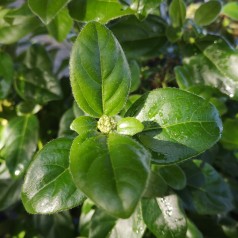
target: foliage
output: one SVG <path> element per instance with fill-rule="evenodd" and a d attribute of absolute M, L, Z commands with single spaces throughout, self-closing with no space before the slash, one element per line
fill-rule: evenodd
<path fill-rule="evenodd" d="M 2 0 L 0 4 L 0 209 L 0 237 L 61 237 L 120 238 L 124 237 L 137 238 L 144 237 L 189 238 L 238 237 L 238 179 L 237 175 L 238 167 L 238 121 L 237 117 L 238 103 L 238 69 L 237 31 L 238 27 L 237 2 L 212 0 L 204 2 L 177 0 L 168 1 L 122 0 L 76 0 L 44 1 L 34 0 L 22 1 Z"/>

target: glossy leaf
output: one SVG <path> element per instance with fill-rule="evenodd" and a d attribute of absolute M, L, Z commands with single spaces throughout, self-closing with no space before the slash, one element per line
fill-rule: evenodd
<path fill-rule="evenodd" d="M 36 149 L 36 144 L 37 146 L 39 124 L 38 119 L 33 115 L 28 115 L 26 116 L 13 118 L 9 123 L 3 132 L 3 148 L 1 152 L 1 156 L 6 159 L 6 164 L 12 176 L 19 176 L 23 174 L 28 166 Z"/>
<path fill-rule="evenodd" d="M 197 24 L 201 26 L 205 26 L 210 24 L 215 21 L 219 14 L 220 14 L 222 7 L 222 5 L 220 1 L 214 0 L 212 0 L 203 4 L 196 10 L 195 14 L 194 19 Z"/>
<path fill-rule="evenodd" d="M 132 117 L 128 117 L 126 118 L 122 118 L 122 119 L 118 121 L 117 126 L 117 132 L 120 134 L 130 135 L 132 136 L 144 130 L 144 125 L 138 120 Z"/>
<path fill-rule="evenodd" d="M 24 69 L 18 76 L 15 80 L 15 87 L 18 94 L 25 100 L 33 101 L 36 103 L 40 104 L 44 104 L 50 101 L 57 100 L 61 99 L 62 95 L 62 93 L 60 85 L 58 80 L 50 73 L 46 71 L 42 71 L 37 68 L 33 68 L 35 69 L 27 70 L 29 69 Z"/>
<path fill-rule="evenodd" d="M 229 150 L 233 150 L 238 149 L 238 119 L 229 119 L 229 118 L 224 121 L 224 128 L 221 140 L 222 144 L 225 148 Z"/>
<path fill-rule="evenodd" d="M 237 21 L 238 19 L 238 3 L 234 1 L 235 2 L 229 2 L 223 6 L 222 11 L 223 14 Z"/>
<path fill-rule="evenodd" d="M 116 115 L 123 107 L 126 101 L 129 92 L 131 79 L 129 67 L 125 56 L 118 42 L 109 30 L 104 26 L 95 22 L 91 22 L 86 25 L 80 33 L 75 43 L 71 54 L 70 65 L 70 76 L 72 88 L 75 99 L 78 104 L 85 112 L 94 117 L 99 117 L 103 115 Z"/>
<path fill-rule="evenodd" d="M 20 103 L 16 106 L 17 115 L 20 116 L 24 116 L 28 114 L 35 114 L 41 110 L 41 106 L 31 101 L 24 101 Z"/>
<path fill-rule="evenodd" d="M 74 0 L 70 2 L 69 7 L 69 12 L 72 18 L 76 19 L 74 20 L 85 22 L 96 21 L 104 24 L 111 20 L 118 18 L 125 15 L 133 14 L 134 12 L 133 10 L 129 9 L 123 9 L 122 5 L 116 0 L 106 0 L 102 1 L 98 0 Z M 97 9 L 97 11 L 94 10 Z"/>
<path fill-rule="evenodd" d="M 150 159 L 150 155 L 139 143 L 128 137 L 116 134 L 109 134 L 108 137 L 102 134 L 82 141 L 80 136 L 75 139 L 71 148 L 70 157 L 70 168 L 75 184 L 91 199 L 100 207 L 104 209 L 109 214 L 117 217 L 126 218 L 132 214 L 145 188 L 148 179 Z"/>
<path fill-rule="evenodd" d="M 183 213 L 180 207 L 178 197 L 173 194 L 161 198 L 145 199 L 142 200 L 142 208 L 143 218 L 149 230 L 158 238 L 162 237 L 171 238 L 184 238 L 186 233 L 187 228 L 185 215 Z"/>
<path fill-rule="evenodd" d="M 0 99 L 4 99 L 7 96 L 10 89 L 13 78 L 14 71 L 13 64 L 11 57 L 7 54 L 3 52 L 0 52 Z"/>
<path fill-rule="evenodd" d="M 126 55 L 130 58 L 135 58 L 147 55 L 158 55 L 160 50 L 167 41 L 165 34 L 165 23 L 162 19 L 158 17 L 153 15 L 149 15 L 144 21 L 140 21 L 134 16 L 125 17 L 121 18 L 118 22 L 109 26 L 109 27 L 117 38 L 125 51 Z"/>
<path fill-rule="evenodd" d="M 169 166 L 161 167 L 159 170 L 160 174 L 169 186 L 173 188 L 178 190 L 183 189 L 186 185 L 186 177 L 183 171 L 180 167 L 176 165 L 171 165 L 173 166 Z"/>
<path fill-rule="evenodd" d="M 97 123 L 96 119 L 88 116 L 81 116 L 77 118 L 72 122 L 70 128 L 75 131 L 79 134 L 83 134 L 88 132 L 89 131 L 96 131 L 97 129 Z"/>
<path fill-rule="evenodd" d="M 47 24 L 51 22 L 51 21 L 70 1 L 71 0 L 57 0 L 57 2 L 49 0 L 28 0 L 28 4 L 33 13 L 37 15 L 41 20 L 44 24 Z"/>
<path fill-rule="evenodd" d="M 202 164 L 202 161 L 196 160 L 194 162 L 196 166 L 202 173 L 204 177 L 203 183 L 189 187 L 189 193 L 191 197 L 193 205 L 197 213 L 205 215 L 214 215 L 223 212 L 228 212 L 233 208 L 231 192 L 228 185 L 217 171 L 210 165 L 208 163 Z"/>
<path fill-rule="evenodd" d="M 65 40 L 70 31 L 73 26 L 73 21 L 69 15 L 68 10 L 65 8 L 47 25 L 47 28 L 51 36 L 52 35 L 57 41 L 61 42 Z"/>
<path fill-rule="evenodd" d="M 147 147 L 156 152 L 153 156 L 153 161 L 160 164 L 177 163 L 201 153 L 209 148 L 217 142 L 220 137 L 222 126 L 220 118 L 216 108 L 205 100 L 193 94 L 174 88 L 167 88 L 152 91 L 139 99 L 133 104 L 125 116 L 134 116 L 143 123 L 145 127 L 144 132 L 138 135 L 139 140 Z"/>
<path fill-rule="evenodd" d="M 173 27 L 182 27 L 185 20 L 186 14 L 186 6 L 184 1 L 182 0 L 172 0 L 172 1 L 169 7 L 169 15 L 171 19 Z"/>
<path fill-rule="evenodd" d="M 203 236 L 201 232 L 199 230 L 195 225 L 196 224 L 192 223 L 188 218 L 187 220 L 187 224 L 188 228 L 186 234 L 186 238 L 203 238 Z"/>
<path fill-rule="evenodd" d="M 38 152 L 34 160 L 28 169 L 22 189 L 22 199 L 25 209 L 30 213 L 48 214 L 72 208 L 78 206 L 85 199 L 83 194 L 74 184 L 69 169 L 69 153 L 72 142 L 71 139 L 62 138 L 51 141 L 43 147 L 43 149 Z M 32 180 L 33 176 L 35 180 Z"/>
<path fill-rule="evenodd" d="M 144 233 L 146 229 L 146 226 L 143 220 L 142 214 L 142 210 L 140 204 L 136 209 L 134 213 L 127 219 L 118 219 L 116 223 L 109 236 L 109 238 L 119 238 L 123 237 L 138 238 L 142 238 Z"/>
<path fill-rule="evenodd" d="M 6 167 L 5 163 L 2 163 L 0 167 L 0 191 L 1 189 L 0 197 L 0 211 L 1 211 L 5 210 L 13 205 L 18 201 L 20 200 L 20 195 L 22 183 L 22 179 L 17 180 L 12 178 L 11 177 Z"/>

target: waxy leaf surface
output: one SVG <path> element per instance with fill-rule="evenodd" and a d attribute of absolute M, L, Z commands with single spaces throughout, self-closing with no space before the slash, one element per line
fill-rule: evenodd
<path fill-rule="evenodd" d="M 25 171 L 29 164 L 36 149 L 37 142 L 38 138 L 38 134 L 39 124 L 38 119 L 33 115 L 26 115 L 28 116 L 16 117 L 9 121 L 9 123 L 3 132 L 3 148 L 1 152 L 1 156 L 6 160 L 6 164 L 12 176 L 18 176 L 22 175 Z"/>
<path fill-rule="evenodd" d="M 34 160 L 30 166 L 27 172 L 23 186 L 22 193 L 22 200 L 26 210 L 30 213 L 34 214 L 36 213 L 47 214 L 69 209 L 79 205 L 83 201 L 85 197 L 81 191 L 74 185 L 69 169 L 69 153 L 72 142 L 72 139 L 61 138 L 52 141 L 45 145 L 37 154 Z"/>
<path fill-rule="evenodd" d="M 148 179 L 150 162 L 150 154 L 140 144 L 129 137 L 116 134 L 102 135 L 102 134 L 82 141 L 80 136 L 75 139 L 71 148 L 70 157 L 70 168 L 75 184 L 93 201 L 111 215 L 122 218 L 128 218 L 134 211 L 141 197 Z"/>
<path fill-rule="evenodd" d="M 73 93 L 76 101 L 82 110 L 94 117 L 100 117 L 103 115 L 116 115 L 123 107 L 126 102 L 130 87 L 131 78 L 130 71 L 126 58 L 120 45 L 116 39 L 106 27 L 96 22 L 90 22 L 83 28 L 75 42 L 72 52 L 70 62 L 70 76 Z"/>
<path fill-rule="evenodd" d="M 138 135 L 139 140 L 147 147 L 154 151 L 153 157 L 153 161 L 160 164 L 174 163 L 179 162 L 194 156 L 206 150 L 216 143 L 220 137 L 222 129 L 222 124 L 218 112 L 214 106 L 205 100 L 193 94 L 174 88 L 167 88 L 152 91 L 135 102 L 131 107 L 125 116 L 134 116 L 144 124 L 145 128 L 143 132 Z"/>

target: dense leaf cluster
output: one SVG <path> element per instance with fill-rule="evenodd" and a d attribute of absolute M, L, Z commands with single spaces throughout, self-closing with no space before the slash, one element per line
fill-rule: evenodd
<path fill-rule="evenodd" d="M 223 1 L 213 0 L 204 2 L 177 0 L 168 1 L 140 0 L 31 0 L 25 1 L 1 0 L 0 5 L 0 210 L 0 237 L 64 237 L 115 238 L 162 238 L 233 238 L 238 237 L 238 152 L 238 103 L 238 52 L 237 48 L 238 6 L 237 1 Z"/>

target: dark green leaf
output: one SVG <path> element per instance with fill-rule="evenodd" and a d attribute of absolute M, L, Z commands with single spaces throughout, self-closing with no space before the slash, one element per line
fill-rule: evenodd
<path fill-rule="evenodd" d="M 237 21 L 238 19 L 238 2 L 233 1 L 235 2 L 230 2 L 225 5 L 224 6 L 222 9 L 222 13 L 227 16 Z"/>
<path fill-rule="evenodd" d="M 219 14 L 220 14 L 222 7 L 222 5 L 220 1 L 214 0 L 212 0 L 203 4 L 196 10 L 195 14 L 194 19 L 197 24 L 201 26 L 205 26 L 210 24 L 215 21 Z"/>
<path fill-rule="evenodd" d="M 203 238 L 203 236 L 201 232 L 199 230 L 195 225 L 196 224 L 192 223 L 188 218 L 187 220 L 187 224 L 188 228 L 187 226 L 186 238 Z"/>
<path fill-rule="evenodd" d="M 51 238 L 67 238 L 74 237 L 74 225 L 72 221 L 72 217 L 70 216 L 69 212 L 62 212 L 60 213 L 54 214 L 49 216 L 41 215 L 37 215 L 33 217 L 34 225 L 35 226 L 37 231 L 42 235 L 38 237 Z"/>
<path fill-rule="evenodd" d="M 97 129 L 97 123 L 96 119 L 88 116 L 81 116 L 77 118 L 72 122 L 70 128 L 75 131 L 79 134 L 83 134 L 88 132 L 89 131 L 96 131 Z"/>
<path fill-rule="evenodd" d="M 100 207 L 110 214 L 117 217 L 126 218 L 132 214 L 145 188 L 148 179 L 150 159 L 150 155 L 139 143 L 128 137 L 116 134 L 109 134 L 108 137 L 104 135 L 99 135 L 88 139 L 83 142 L 79 136 L 75 139 L 71 148 L 70 157 L 70 169 L 76 185 L 91 199 Z"/>
<path fill-rule="evenodd" d="M 16 106 L 17 114 L 19 116 L 23 116 L 29 114 L 35 114 L 41 110 L 41 106 L 31 101 L 24 101 L 20 103 Z"/>
<path fill-rule="evenodd" d="M 30 166 L 27 172 L 22 190 L 22 199 L 25 209 L 30 213 L 48 214 L 72 208 L 79 205 L 84 200 L 84 196 L 80 190 L 74 185 L 69 169 L 69 153 L 72 142 L 71 139 L 62 138 L 51 141 L 43 147 L 43 149 L 38 152 L 35 159 Z"/>
<path fill-rule="evenodd" d="M 99 117 L 103 115 L 116 115 L 121 110 L 125 103 L 130 89 L 130 83 L 131 79 L 129 67 L 125 56 L 118 42 L 109 30 L 104 26 L 95 22 L 91 22 L 86 25 L 80 33 L 74 45 L 71 56 L 70 63 L 70 77 L 74 96 L 76 101 L 82 109 L 90 115 L 95 117 Z"/>
<path fill-rule="evenodd" d="M 1 152 L 2 157 L 6 159 L 6 164 L 10 172 L 14 176 L 18 176 L 22 175 L 25 171 L 29 164 L 36 149 L 37 142 L 38 138 L 38 119 L 33 115 L 28 115 L 26 116 L 13 118 L 9 123 L 3 132 L 3 144 L 4 146 Z"/>
<path fill-rule="evenodd" d="M 124 49 L 127 56 L 131 58 L 135 58 L 146 55 L 158 55 L 160 50 L 167 41 L 165 35 L 165 24 L 163 20 L 157 16 L 149 15 L 144 21 L 140 21 L 134 16 L 124 17 L 120 19 L 117 23 L 108 26 L 113 32 L 121 44 L 123 49 Z"/>
<path fill-rule="evenodd" d="M 134 116 L 143 123 L 145 127 L 144 131 L 137 136 L 145 146 L 156 152 L 158 156 L 155 153 L 153 157 L 154 162 L 162 164 L 174 163 L 179 162 L 194 156 L 206 150 L 216 143 L 220 137 L 222 126 L 218 113 L 215 107 L 205 100 L 193 94 L 174 88 L 168 88 L 155 90 L 144 96 L 135 102 L 131 107 L 126 115 L 127 116 Z"/>
<path fill-rule="evenodd" d="M 176 195 L 172 194 L 161 198 L 145 199 L 142 200 L 142 208 L 143 218 L 149 230 L 158 238 L 162 237 L 169 238 L 184 238 L 186 233 L 187 228 L 186 223 L 186 219 L 179 205 L 179 201 Z"/>
<path fill-rule="evenodd" d="M 70 131 L 70 126 L 72 122 L 75 118 L 75 116 L 73 112 L 73 109 L 71 108 L 67 110 L 63 115 L 60 120 L 58 135 L 58 137 L 74 137 L 76 133 L 74 133 L 71 129 Z"/>
<path fill-rule="evenodd" d="M 71 1 L 69 0 L 58 0 L 55 2 L 56 1 L 46 0 L 28 0 L 28 4 L 33 13 L 37 15 L 41 20 L 44 24 L 46 24 L 50 23 L 51 20 L 55 18 L 55 16 Z"/>
<path fill-rule="evenodd" d="M 64 41 L 67 36 L 69 33 L 73 25 L 73 21 L 69 15 L 68 10 L 65 8 L 47 25 L 47 28 L 51 36 L 52 35 L 57 41 L 61 42 Z"/>
<path fill-rule="evenodd" d="M 135 118 L 131 117 L 127 117 L 119 120 L 117 124 L 117 132 L 120 134 L 130 135 L 132 136 L 144 130 L 144 126 L 140 121 Z"/>
<path fill-rule="evenodd" d="M 131 85 L 130 92 L 134 92 L 135 91 L 139 88 L 141 80 L 140 82 L 140 68 L 138 64 L 135 60 L 133 60 L 129 62 L 130 69 L 131 73 Z"/>
<path fill-rule="evenodd" d="M 173 27 L 182 27 L 185 20 L 186 14 L 186 6 L 184 1 L 182 0 L 172 0 L 172 1 L 169 7 L 169 15 L 171 19 Z"/>
<path fill-rule="evenodd" d="M 46 71 L 41 71 L 41 69 L 35 68 L 34 69 L 28 70 L 29 69 L 24 69 L 18 76 L 15 80 L 15 87 L 18 94 L 25 100 L 33 101 L 36 103 L 40 104 L 44 104 L 50 101 L 57 100 L 61 99 L 62 95 L 62 93 L 60 85 L 58 80 L 50 73 Z"/>
<path fill-rule="evenodd" d="M 183 189 L 186 185 L 186 177 L 183 171 L 180 167 L 176 165 L 171 165 L 173 166 L 169 166 L 161 167 L 159 170 L 160 174 L 169 186 L 173 188 L 178 190 Z"/>
<path fill-rule="evenodd" d="M 3 52 L 0 52 L 0 99 L 4 99 L 7 95 L 10 89 L 13 78 L 14 71 L 13 64 L 11 57 L 7 54 Z M 1 32 L 1 28 L 0 30 Z"/>
<path fill-rule="evenodd" d="M 200 170 L 203 174 L 205 179 L 203 184 L 199 186 L 193 186 L 189 188 L 189 192 L 193 202 L 195 208 L 197 213 L 207 215 L 214 215 L 223 212 L 228 212 L 233 208 L 231 192 L 229 187 L 221 176 L 212 166 L 206 163 L 202 165 L 202 161 L 197 160 L 193 162 Z"/>
<path fill-rule="evenodd" d="M 171 43 L 175 43 L 177 41 L 181 39 L 182 35 L 182 31 L 181 27 L 177 27 L 175 28 L 171 26 L 167 26 L 166 31 L 166 35 L 168 39 Z"/>
<path fill-rule="evenodd" d="M 104 24 L 113 19 L 118 18 L 125 15 L 133 14 L 135 12 L 130 9 L 123 9 L 122 5 L 116 0 L 103 0 L 105 1 L 97 0 L 73 0 L 69 5 L 69 12 L 70 14 L 75 20 L 85 22 L 96 21 Z"/>

